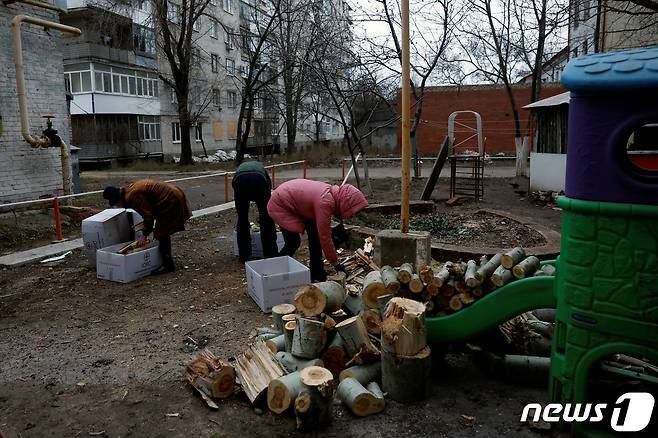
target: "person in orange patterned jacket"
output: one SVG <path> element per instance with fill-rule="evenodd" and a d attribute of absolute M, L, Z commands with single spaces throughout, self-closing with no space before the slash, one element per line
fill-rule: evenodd
<path fill-rule="evenodd" d="M 171 240 L 171 235 L 179 231 L 183 231 L 185 222 L 192 216 L 191 206 L 184 193 L 178 186 L 161 181 L 144 179 L 122 188 L 107 186 L 103 193 L 103 197 L 109 201 L 110 206 L 116 206 L 126 208 L 131 208 L 138 212 L 143 218 L 143 225 L 142 234 L 138 243 L 141 247 L 146 243 L 146 239 L 151 232 L 158 241 L 163 263 L 153 274 L 159 274 L 173 272 L 175 268 L 172 255 Z"/>

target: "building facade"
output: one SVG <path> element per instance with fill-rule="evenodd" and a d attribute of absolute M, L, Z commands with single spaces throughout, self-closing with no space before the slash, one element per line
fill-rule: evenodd
<path fill-rule="evenodd" d="M 20 3 L 0 4 L 0 203 L 11 202 L 61 194 L 63 189 L 62 165 L 59 148 L 32 148 L 22 137 L 16 82 L 14 48 L 10 31 L 12 19 L 22 14 L 59 23 L 57 12 Z M 21 27 L 22 52 L 25 70 L 27 109 L 32 136 L 38 136 L 46 127 L 45 115 L 51 115 L 54 129 L 58 130 L 62 139 L 68 144 L 70 128 L 67 107 L 65 86 L 63 78 L 63 56 L 60 46 L 60 33 L 56 31 L 45 32 L 43 28 L 24 22 Z"/>

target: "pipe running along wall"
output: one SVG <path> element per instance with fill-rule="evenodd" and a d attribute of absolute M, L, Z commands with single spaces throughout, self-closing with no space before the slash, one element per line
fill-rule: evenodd
<path fill-rule="evenodd" d="M 12 20 L 12 38 L 14 46 L 17 89 L 22 134 L 25 140 L 34 148 L 50 146 L 50 139 L 42 135 L 37 137 L 31 135 L 26 101 L 24 68 L 22 52 L 21 29 L 22 22 L 43 26 L 46 31 L 51 28 L 76 35 L 81 35 L 81 30 L 74 27 L 68 26 L 34 17 L 23 15 L 17 15 Z M 60 156 L 62 169 L 63 185 L 63 190 L 65 194 L 71 194 L 71 180 L 68 147 L 64 141 L 60 141 Z M 27 0 L 23 2 L 37 6 L 40 2 Z"/>
<path fill-rule="evenodd" d="M 67 10 L 59 7 L 52 4 L 36 0 L 16 0 L 17 3 L 21 3 L 50 10 L 55 11 L 59 13 L 67 13 Z"/>

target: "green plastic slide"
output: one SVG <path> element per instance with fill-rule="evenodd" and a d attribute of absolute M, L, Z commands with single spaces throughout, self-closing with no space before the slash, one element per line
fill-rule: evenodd
<path fill-rule="evenodd" d="M 509 320 L 518 315 L 527 311 L 539 308 L 556 308 L 556 299 L 554 295 L 554 276 L 544 276 L 542 277 L 532 277 L 515 281 L 494 291 L 477 301 L 467 308 L 446 316 L 426 318 L 427 336 L 430 342 L 452 342 L 468 339 Z M 544 263 L 554 264 L 554 261 Z"/>

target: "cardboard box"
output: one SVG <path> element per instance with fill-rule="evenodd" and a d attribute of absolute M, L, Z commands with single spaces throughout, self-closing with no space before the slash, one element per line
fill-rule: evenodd
<path fill-rule="evenodd" d="M 131 242 L 129 241 L 97 250 L 96 260 L 97 278 L 107 280 L 124 283 L 128 283 L 148 275 L 161 266 L 162 262 L 157 240 L 145 246 L 142 250 L 124 255 L 115 252 Z"/>
<path fill-rule="evenodd" d="M 264 313 L 270 313 L 273 306 L 283 303 L 292 303 L 295 295 L 299 288 L 310 283 L 310 273 L 309 268 L 292 258 L 287 256 L 279 257 L 247 262 L 245 266 L 247 280 L 248 292 Z"/>
<path fill-rule="evenodd" d="M 105 248 L 123 242 L 134 240 L 134 233 L 132 229 L 133 224 L 141 223 L 143 219 L 138 213 L 131 209 L 115 208 L 110 208 L 83 220 L 81 230 L 85 254 L 90 265 L 96 267 L 96 253 L 98 249 Z"/>
<path fill-rule="evenodd" d="M 251 231 L 251 241 L 252 257 L 264 257 L 260 232 L 255 232 Z M 237 233 L 235 230 L 233 233 L 233 239 L 234 255 L 239 257 L 239 250 L 237 240 Z M 277 232 L 277 246 L 279 251 L 284 247 L 284 241 L 282 232 Z"/>

